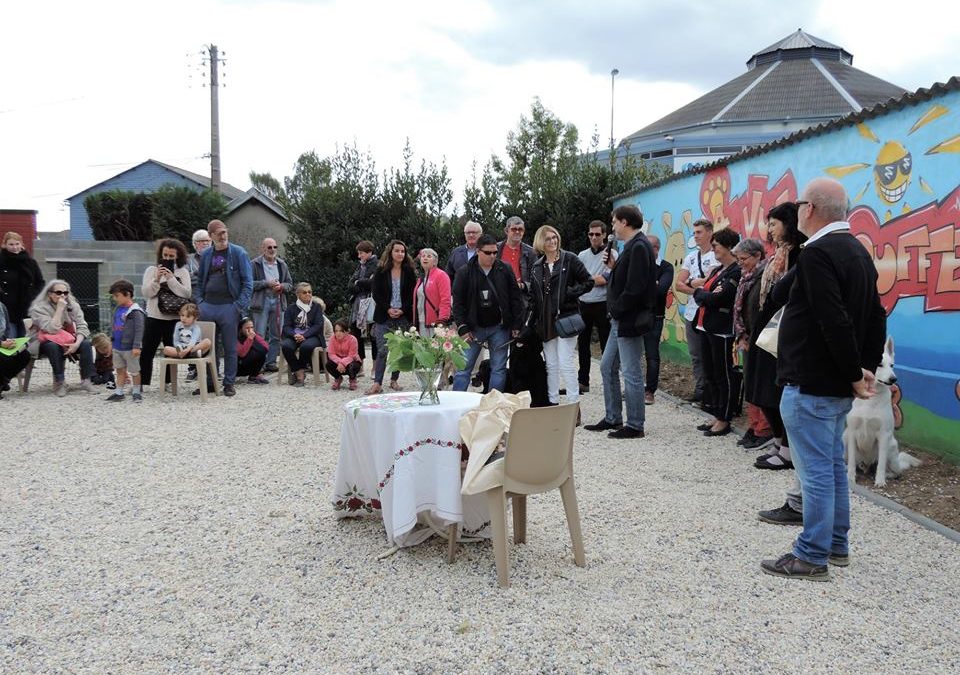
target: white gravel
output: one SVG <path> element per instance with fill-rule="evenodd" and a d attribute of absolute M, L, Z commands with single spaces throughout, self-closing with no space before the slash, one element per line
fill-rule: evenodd
<path fill-rule="evenodd" d="M 575 567 L 558 495 L 531 498 L 527 544 L 511 549 L 511 589 L 498 589 L 490 543 L 463 545 L 454 564 L 445 563 L 445 544 L 438 539 L 375 562 L 387 545 L 378 519 L 337 521 L 328 500 L 338 452 L 341 408 L 354 392 L 241 385 L 237 397 L 202 403 L 190 395 L 160 403 L 154 389 L 142 405 L 109 403 L 73 390 L 64 400 L 50 394 L 49 375 L 37 373 L 30 396 L 8 393 L 0 407 L 0 672 L 691 672 L 957 673 L 960 667 L 960 558 L 957 544 L 854 496 L 851 565 L 832 569 L 830 584 L 783 580 L 761 574 L 758 560 L 785 552 L 797 530 L 758 523 L 755 511 L 780 505 L 791 473 L 753 470 L 753 455 L 736 448 L 734 435 L 708 440 L 693 429 L 702 418 L 694 410 L 661 400 L 648 409 L 646 440 L 610 442 L 603 434 L 577 431 L 576 473 L 588 566 Z M 603 414 L 599 386 L 583 400 L 585 423 Z"/>

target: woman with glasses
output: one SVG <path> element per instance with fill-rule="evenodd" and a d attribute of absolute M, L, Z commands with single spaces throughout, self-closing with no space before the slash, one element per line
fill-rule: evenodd
<path fill-rule="evenodd" d="M 423 270 L 423 277 L 417 280 L 414 292 L 414 323 L 421 335 L 432 336 L 434 327 L 439 324 L 444 325 L 450 322 L 451 310 L 451 282 L 445 271 L 438 268 L 438 256 L 435 250 L 430 248 L 425 248 L 420 251 L 418 258 Z"/>
<path fill-rule="evenodd" d="M 65 380 L 65 360 L 80 361 L 81 389 L 89 393 L 98 393 L 90 379 L 94 372 L 94 361 L 89 328 L 79 304 L 71 294 L 69 284 L 59 278 L 48 282 L 29 308 L 29 317 L 32 321 L 29 349 L 32 355 L 47 357 L 53 370 L 53 391 L 59 398 L 67 395 Z"/>
<path fill-rule="evenodd" d="M 385 248 L 380 258 L 377 269 L 373 276 L 365 280 L 358 280 L 357 287 L 362 290 L 369 290 L 375 304 L 373 333 L 377 344 L 377 354 L 375 366 L 374 383 L 364 392 L 368 395 L 381 393 L 387 358 L 387 350 L 385 336 L 388 331 L 406 330 L 411 326 L 413 319 L 413 303 L 416 275 L 413 260 L 407 253 L 406 243 L 393 239 Z M 400 390 L 398 371 L 391 374 L 391 389 Z"/>
<path fill-rule="evenodd" d="M 560 401 L 561 376 L 566 390 L 566 402 L 571 403 L 579 400 L 579 385 L 575 355 L 579 333 L 562 336 L 558 330 L 558 320 L 579 317 L 579 297 L 593 288 L 594 280 L 577 254 L 562 250 L 560 233 L 550 225 L 544 225 L 538 229 L 534 236 L 533 247 L 541 256 L 534 264 L 531 274 L 530 291 L 535 331 L 542 341 L 547 375 L 547 391 L 550 404 L 557 405 Z"/>
<path fill-rule="evenodd" d="M 736 354 L 742 355 L 744 373 L 755 355 L 750 350 L 750 341 L 758 305 L 760 287 L 758 282 L 768 261 L 763 244 L 759 239 L 743 239 L 734 247 L 733 252 L 741 269 L 741 279 L 737 289 L 733 313 L 733 324 Z M 746 402 L 748 425 L 746 433 L 738 443 L 748 449 L 765 445 L 771 438 L 770 426 L 762 412 L 756 405 Z"/>
<path fill-rule="evenodd" d="M 292 386 L 304 387 L 306 367 L 311 364 L 313 351 L 318 348 L 327 348 L 324 336 L 324 315 L 322 303 L 314 302 L 311 284 L 302 281 L 295 288 L 297 300 L 285 310 L 282 331 L 281 349 L 293 377 Z"/>

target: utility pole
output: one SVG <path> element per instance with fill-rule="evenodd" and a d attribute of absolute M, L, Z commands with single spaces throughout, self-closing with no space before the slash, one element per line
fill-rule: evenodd
<path fill-rule="evenodd" d="M 211 148 L 210 153 L 211 167 L 210 186 L 213 191 L 221 192 L 220 146 L 219 125 L 219 81 L 218 70 L 219 62 L 218 47 L 212 44 L 208 46 L 208 54 L 210 70 L 211 121 Z"/>
<path fill-rule="evenodd" d="M 611 70 L 611 121 L 610 126 L 611 130 L 610 137 L 610 146 L 611 154 L 613 156 L 615 139 L 614 134 L 614 94 L 615 78 L 619 73 L 619 69 L 615 68 Z"/>

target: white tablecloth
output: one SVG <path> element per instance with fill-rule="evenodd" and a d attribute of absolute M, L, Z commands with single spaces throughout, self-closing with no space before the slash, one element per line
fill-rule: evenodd
<path fill-rule="evenodd" d="M 377 514 L 382 515 L 388 543 L 399 546 L 416 545 L 433 534 L 435 529 L 462 522 L 462 535 L 469 537 L 490 537 L 488 512 L 484 494 L 462 498 L 460 494 L 463 446 L 458 427 L 461 415 L 477 406 L 482 396 L 476 393 L 440 391 L 440 405 L 422 406 L 418 404 L 419 392 L 390 393 L 356 399 L 345 405 L 341 434 L 341 446 L 332 500 L 336 515 L 341 518 Z"/>

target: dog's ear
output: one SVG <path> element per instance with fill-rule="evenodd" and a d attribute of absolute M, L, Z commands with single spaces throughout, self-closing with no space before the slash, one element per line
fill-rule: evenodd
<path fill-rule="evenodd" d="M 894 341 L 892 336 L 888 336 L 886 343 L 886 349 L 889 353 L 892 359 L 894 356 Z"/>

